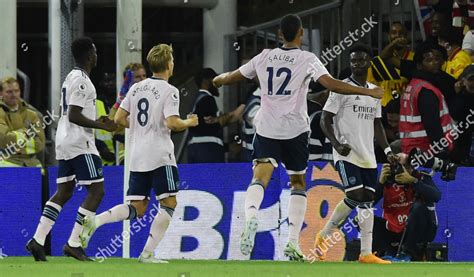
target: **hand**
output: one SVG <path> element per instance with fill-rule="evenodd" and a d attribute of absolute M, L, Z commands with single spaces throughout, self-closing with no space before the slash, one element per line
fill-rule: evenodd
<path fill-rule="evenodd" d="M 97 121 L 103 124 L 102 129 L 110 132 L 114 132 L 117 128 L 117 125 L 113 122 L 115 121 L 110 120 L 108 116 L 106 115 L 103 116 L 101 116 Z"/>
<path fill-rule="evenodd" d="M 381 99 L 385 93 L 385 90 L 383 88 L 379 87 L 375 87 L 375 88 L 370 89 L 370 94 L 368 95 L 378 99 Z"/>
<path fill-rule="evenodd" d="M 390 164 L 393 165 L 397 165 L 395 164 L 399 163 L 399 158 L 396 154 L 395 156 L 392 152 L 389 152 L 387 155 L 387 159 Z"/>
<path fill-rule="evenodd" d="M 419 180 L 406 171 L 408 170 L 403 167 L 403 173 L 397 174 L 395 177 L 395 181 L 399 184 L 413 184 L 417 182 Z"/>
<path fill-rule="evenodd" d="M 408 40 L 406 38 L 402 37 L 398 38 L 396 38 L 396 39 L 392 41 L 392 44 L 399 46 L 406 46 L 408 44 Z"/>
<path fill-rule="evenodd" d="M 383 165 L 379 179 L 379 183 L 381 184 L 385 184 L 386 183 L 388 178 L 390 177 L 391 173 L 391 169 L 390 164 L 383 164 Z"/>
<path fill-rule="evenodd" d="M 223 82 L 224 78 L 229 74 L 227 73 L 223 73 L 217 76 L 213 79 L 213 84 L 216 88 L 220 88 L 223 84 Z"/>
<path fill-rule="evenodd" d="M 465 88 L 464 84 L 462 80 L 457 81 L 455 84 L 455 88 L 454 86 L 456 94 L 460 94 L 463 90 Z"/>
<path fill-rule="evenodd" d="M 188 122 L 188 126 L 193 127 L 198 126 L 199 122 L 198 117 L 196 114 L 188 114 L 187 117 Z"/>
<path fill-rule="evenodd" d="M 205 116 L 207 117 L 204 117 L 204 122 L 207 124 L 214 124 L 219 123 L 218 117 L 209 116 Z"/>
<path fill-rule="evenodd" d="M 339 144 L 334 147 L 335 149 L 340 155 L 345 156 L 349 155 L 350 151 L 351 151 L 351 147 L 347 144 Z"/>

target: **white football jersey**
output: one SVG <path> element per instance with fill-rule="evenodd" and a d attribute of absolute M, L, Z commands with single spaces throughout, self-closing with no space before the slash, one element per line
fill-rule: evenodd
<path fill-rule="evenodd" d="M 257 76 L 260 83 L 261 93 L 261 107 L 254 120 L 256 129 L 256 133 L 264 137 L 275 139 L 290 139 L 310 130 L 309 118 L 307 112 L 307 106 L 306 99 L 308 90 L 308 86 L 311 79 L 317 81 L 322 75 L 329 74 L 318 58 L 313 53 L 296 48 L 287 49 L 285 48 L 278 48 L 274 49 L 265 49 L 246 64 L 240 67 L 240 71 L 243 76 L 247 78 L 252 79 Z"/>
<path fill-rule="evenodd" d="M 80 126 L 70 122 L 68 116 L 68 110 L 70 105 L 78 106 L 83 108 L 82 114 L 90 120 L 96 120 L 96 90 L 94 86 L 86 72 L 79 68 L 74 68 L 67 76 L 62 86 L 61 93 L 61 116 L 59 120 L 56 136 L 56 160 L 69 160 L 74 158 L 79 155 L 86 154 L 94 154 L 100 156 L 95 145 L 94 129 Z"/>
<path fill-rule="evenodd" d="M 337 139 L 340 143 L 348 144 L 352 149 L 348 156 L 341 156 L 333 147 L 333 158 L 335 163 L 340 160 L 349 162 L 362 168 L 377 168 L 374 150 L 374 118 L 381 118 L 381 100 L 370 96 L 356 95 L 345 95 L 333 92 L 331 92 L 323 110 L 335 114 L 334 119 L 334 132 Z M 360 86 L 353 78 L 348 78 L 342 81 L 355 86 Z M 373 88 L 377 86 L 367 82 L 366 88 Z"/>
<path fill-rule="evenodd" d="M 174 145 L 171 139 L 171 131 L 166 125 L 166 118 L 173 116 L 179 116 L 179 92 L 177 88 L 162 79 L 152 77 L 133 85 L 127 94 L 120 107 L 129 113 L 129 124 L 130 135 L 129 140 L 130 166 L 130 170 L 136 172 L 147 172 L 166 165 L 176 166 L 176 161 L 174 153 Z"/>

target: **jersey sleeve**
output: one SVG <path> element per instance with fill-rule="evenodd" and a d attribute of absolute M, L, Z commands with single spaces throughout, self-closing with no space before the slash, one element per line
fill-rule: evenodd
<path fill-rule="evenodd" d="M 132 97 L 125 97 L 122 101 L 120 105 L 120 108 L 128 112 L 129 114 L 130 112 L 130 100 L 131 102 L 130 98 Z"/>
<path fill-rule="evenodd" d="M 378 101 L 376 113 L 376 118 L 382 118 L 382 109 L 381 102 L 379 99 Z"/>
<path fill-rule="evenodd" d="M 250 61 L 243 65 L 239 68 L 240 73 L 246 78 L 248 79 L 252 79 L 257 76 L 257 65 L 259 61 L 263 55 L 264 52 L 269 50 L 264 49 L 260 54 L 259 54 L 251 59 Z"/>
<path fill-rule="evenodd" d="M 308 63 L 307 72 L 311 77 L 313 81 L 317 82 L 320 77 L 327 74 L 329 75 L 329 73 L 325 67 L 316 55 L 312 53 L 309 54 L 308 57 L 307 65 Z"/>
<path fill-rule="evenodd" d="M 335 114 L 338 112 L 342 104 L 342 102 L 341 95 L 337 93 L 331 91 L 329 96 L 327 100 L 323 109 L 325 111 Z"/>
<path fill-rule="evenodd" d="M 84 78 L 77 78 L 72 84 L 70 88 L 70 96 L 68 105 L 72 105 L 77 106 L 84 108 L 88 99 L 91 94 L 93 94 L 93 88 L 89 86 Z"/>
<path fill-rule="evenodd" d="M 172 88 L 165 101 L 164 108 L 164 118 L 167 118 L 171 116 L 179 116 L 179 92 L 176 88 Z"/>

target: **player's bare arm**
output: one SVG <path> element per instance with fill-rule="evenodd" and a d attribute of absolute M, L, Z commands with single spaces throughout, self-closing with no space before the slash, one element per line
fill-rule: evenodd
<path fill-rule="evenodd" d="M 116 125 L 111 121 L 98 120 L 96 121 L 90 119 L 84 116 L 82 113 L 83 108 L 78 106 L 72 105 L 69 106 L 69 110 L 68 117 L 70 122 L 86 128 L 102 129 L 111 132 L 115 130 L 116 129 Z"/>
<path fill-rule="evenodd" d="M 339 80 L 335 79 L 331 76 L 327 74 L 321 76 L 318 80 L 320 84 L 334 92 L 342 94 L 352 94 L 367 95 L 376 98 L 380 99 L 384 95 L 384 91 L 381 87 L 376 87 L 371 89 L 355 86 L 346 83 Z"/>
<path fill-rule="evenodd" d="M 375 118 L 374 121 L 374 135 L 375 139 L 380 147 L 383 149 L 385 149 L 389 148 L 389 144 L 387 140 L 386 136 L 381 119 L 382 118 Z M 397 162 L 397 158 L 392 152 L 388 152 L 387 154 L 387 158 L 388 160 L 391 164 L 395 164 Z"/>
<path fill-rule="evenodd" d="M 330 141 L 336 151 L 340 154 L 344 156 L 346 156 L 350 153 L 351 149 L 351 147 L 347 144 L 341 144 L 337 139 L 334 132 L 333 125 L 333 119 L 335 115 L 335 114 L 325 111 L 323 111 L 322 114 L 320 124 L 322 130 L 325 135 Z"/>
<path fill-rule="evenodd" d="M 121 108 L 118 108 L 116 112 L 114 118 L 114 122 L 119 125 L 126 128 L 129 128 L 129 121 L 128 119 L 129 113 L 125 110 Z"/>
<path fill-rule="evenodd" d="M 229 85 L 242 81 L 246 79 L 241 73 L 238 68 L 236 71 L 223 73 L 217 76 L 213 79 L 214 86 L 218 88 L 224 85 Z"/>
<path fill-rule="evenodd" d="M 182 119 L 178 116 L 171 116 L 166 118 L 166 124 L 168 128 L 175 132 L 180 132 L 190 127 L 194 127 L 198 125 L 199 124 L 198 120 L 198 116 L 195 114 L 189 114 L 186 119 Z"/>

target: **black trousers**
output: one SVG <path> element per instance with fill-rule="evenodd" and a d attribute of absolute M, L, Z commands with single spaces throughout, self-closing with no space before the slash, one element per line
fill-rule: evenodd
<path fill-rule="evenodd" d="M 387 230 L 386 225 L 386 219 L 379 217 L 374 217 L 373 236 L 373 252 L 377 252 L 377 256 L 381 257 L 387 255 L 393 256 L 396 255 L 400 241 L 402 236 L 402 232 L 397 233 Z"/>

